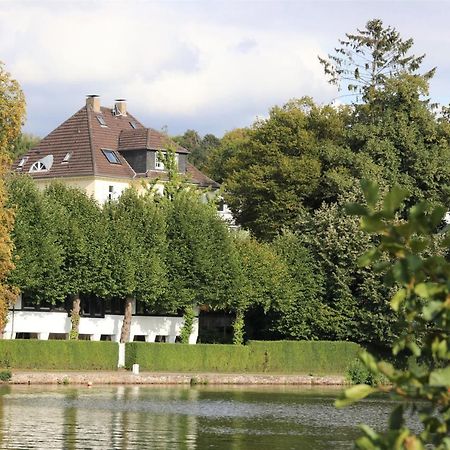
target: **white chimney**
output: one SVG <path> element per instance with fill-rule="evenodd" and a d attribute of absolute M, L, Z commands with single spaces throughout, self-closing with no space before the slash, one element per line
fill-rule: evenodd
<path fill-rule="evenodd" d="M 87 95 L 86 101 L 86 105 L 88 109 L 89 109 L 96 113 L 100 113 L 101 112 L 100 105 L 100 97 L 97 95 Z"/>
<path fill-rule="evenodd" d="M 115 102 L 114 113 L 115 115 L 119 115 L 126 116 L 127 114 L 127 109 L 126 100 L 124 99 L 116 99 Z"/>

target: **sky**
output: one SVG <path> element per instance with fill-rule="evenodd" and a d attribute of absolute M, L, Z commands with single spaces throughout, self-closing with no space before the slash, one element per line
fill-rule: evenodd
<path fill-rule="evenodd" d="M 415 43 L 413 50 L 416 55 L 426 53 L 423 69 L 438 68 L 431 85 L 430 98 L 442 104 L 450 104 L 450 59 L 447 52 L 450 47 L 450 1 L 414 1 L 410 0 L 372 1 L 301 1 L 146 1 L 142 0 L 92 1 L 10 1 L 0 0 L 0 60 L 23 87 L 27 102 L 27 118 L 24 131 L 43 137 L 85 104 L 86 94 L 100 94 L 102 106 L 112 106 L 116 98 L 127 98 L 128 110 L 145 125 L 157 129 L 166 128 L 171 135 L 181 134 L 188 129 L 195 129 L 201 134 L 212 133 L 218 136 L 237 127 L 250 126 L 256 118 L 265 118 L 271 106 L 284 104 L 290 99 L 309 95 L 318 103 L 330 103 L 342 94 L 328 84 L 317 56 L 326 56 L 347 33 L 363 27 L 368 20 L 378 18 L 398 29 L 404 39 L 412 37 Z"/>

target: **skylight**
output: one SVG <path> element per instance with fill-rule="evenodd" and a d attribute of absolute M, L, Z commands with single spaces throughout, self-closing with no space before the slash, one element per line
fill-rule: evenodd
<path fill-rule="evenodd" d="M 67 152 L 62 161 L 62 163 L 68 163 L 71 158 L 73 153 L 71 152 Z"/>
<path fill-rule="evenodd" d="M 108 161 L 112 164 L 121 164 L 120 160 L 118 156 L 113 150 L 107 149 L 102 149 L 103 154 L 104 154 Z"/>
<path fill-rule="evenodd" d="M 96 116 L 96 117 L 98 121 L 102 127 L 107 127 L 107 125 L 103 117 L 101 116 Z"/>
<path fill-rule="evenodd" d="M 129 123 L 132 128 L 135 129 L 137 128 L 137 123 L 134 121 L 130 121 Z"/>
<path fill-rule="evenodd" d="M 28 159 L 28 157 L 23 157 L 20 161 L 17 167 L 18 168 L 23 168 L 23 167 L 27 161 Z"/>

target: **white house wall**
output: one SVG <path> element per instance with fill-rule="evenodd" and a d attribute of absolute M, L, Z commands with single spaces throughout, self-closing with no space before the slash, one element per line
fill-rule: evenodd
<path fill-rule="evenodd" d="M 5 339 L 15 339 L 19 333 L 34 333 L 38 339 L 47 340 L 51 333 L 69 335 L 71 327 L 70 318 L 66 312 L 34 311 L 20 310 L 20 299 L 9 313 L 4 335 Z M 183 323 L 183 317 L 155 316 L 133 316 L 130 331 L 130 341 L 133 341 L 135 336 L 145 336 L 145 342 L 155 342 L 156 336 L 165 336 L 166 342 L 174 343 L 181 330 Z M 110 336 L 112 341 L 119 342 L 120 338 L 123 316 L 106 314 L 103 318 L 80 317 L 79 334 L 90 336 L 90 340 L 99 341 L 102 335 Z M 198 321 L 197 317 L 194 321 L 193 330 L 189 339 L 189 344 L 196 344 L 198 335 Z"/>

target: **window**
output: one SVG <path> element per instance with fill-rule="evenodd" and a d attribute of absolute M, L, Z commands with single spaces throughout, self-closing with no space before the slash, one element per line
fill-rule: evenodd
<path fill-rule="evenodd" d="M 62 163 L 68 163 L 72 156 L 73 152 L 67 152 L 62 161 Z"/>
<path fill-rule="evenodd" d="M 102 127 L 107 127 L 107 125 L 103 117 L 101 116 L 96 116 L 97 119 L 101 126 Z"/>
<path fill-rule="evenodd" d="M 135 129 L 137 128 L 137 123 L 134 121 L 130 121 L 129 123 L 132 128 Z"/>
<path fill-rule="evenodd" d="M 17 167 L 18 169 L 22 169 L 26 162 L 27 162 L 28 158 L 29 157 L 23 157 L 20 161 Z"/>
<path fill-rule="evenodd" d="M 114 186 L 111 186 L 110 184 L 108 191 L 108 200 L 113 200 L 114 198 Z"/>
<path fill-rule="evenodd" d="M 40 172 L 49 171 L 53 164 L 53 155 L 47 155 L 34 163 L 30 168 L 29 171 L 31 173 L 36 172 Z"/>
<path fill-rule="evenodd" d="M 102 149 L 103 154 L 104 154 L 108 161 L 112 164 L 121 164 L 120 160 L 117 154 L 112 150 L 106 149 Z"/>

